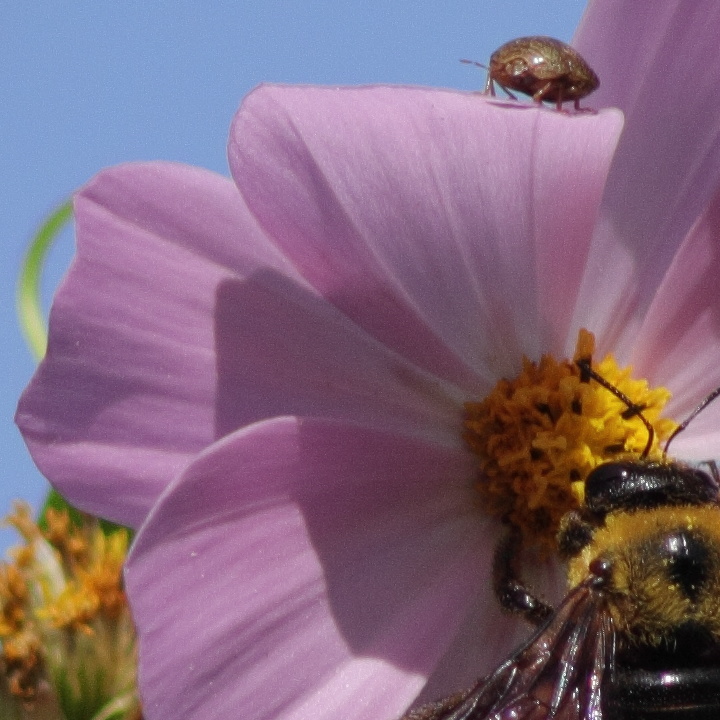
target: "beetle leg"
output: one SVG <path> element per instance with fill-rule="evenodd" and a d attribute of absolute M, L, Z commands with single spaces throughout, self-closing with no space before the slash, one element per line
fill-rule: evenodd
<path fill-rule="evenodd" d="M 580 99 L 575 99 L 574 104 L 574 108 L 576 112 L 596 114 L 598 112 L 592 108 L 588 107 L 580 107 L 579 102 L 580 104 Z"/>
<path fill-rule="evenodd" d="M 517 96 L 512 93 L 504 86 L 499 83 L 498 83 L 503 90 L 507 95 L 507 96 L 513 100 L 517 100 Z"/>
<path fill-rule="evenodd" d="M 541 104 L 543 100 L 546 93 L 552 89 L 553 85 L 553 81 L 548 81 L 544 86 L 534 93 L 532 97 L 534 101 Z M 562 103 L 561 99 L 559 102 L 558 109 L 561 109 Z"/>
<path fill-rule="evenodd" d="M 493 79 L 489 72 L 488 72 L 485 89 L 484 90 L 484 94 L 494 96 L 496 95 Z"/>
<path fill-rule="evenodd" d="M 520 532 L 514 527 L 510 531 L 497 547 L 494 558 L 493 571 L 494 591 L 502 607 L 506 610 L 520 614 L 527 620 L 537 626 L 541 625 L 553 612 L 552 607 L 532 594 L 524 584 L 518 579 L 519 569 L 519 558 L 522 542 Z"/>

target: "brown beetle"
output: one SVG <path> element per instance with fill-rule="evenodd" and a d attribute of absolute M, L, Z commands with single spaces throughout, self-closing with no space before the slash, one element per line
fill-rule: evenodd
<path fill-rule="evenodd" d="M 576 110 L 580 110 L 579 100 L 598 88 L 600 79 L 576 50 L 564 42 L 545 36 L 528 36 L 509 41 L 496 50 L 490 57 L 485 94 L 495 95 L 494 83 L 498 84 L 511 98 L 515 99 L 510 89 L 531 96 L 538 104 L 544 101 L 555 102 L 558 110 L 562 109 L 563 102 L 572 100 Z"/>

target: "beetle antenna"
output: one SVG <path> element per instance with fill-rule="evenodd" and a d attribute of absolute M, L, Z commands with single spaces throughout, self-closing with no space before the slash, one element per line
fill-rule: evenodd
<path fill-rule="evenodd" d="M 486 70 L 490 70 L 489 69 L 486 65 L 476 61 L 472 60 L 465 59 L 461 59 L 460 61 L 461 63 L 474 65 L 481 68 L 482 68 Z"/>
<path fill-rule="evenodd" d="M 592 369 L 590 359 L 583 358 L 576 361 L 576 365 L 579 367 L 581 375 L 581 381 L 586 382 L 591 378 L 609 391 L 625 404 L 628 408 L 620 415 L 623 419 L 627 420 L 633 417 L 638 417 L 644 424 L 648 432 L 648 439 L 645 447 L 640 457 L 643 460 L 647 458 L 653 443 L 655 435 L 655 431 L 650 423 L 642 413 L 646 406 L 635 403 L 620 390 Z M 720 388 L 716 391 L 716 395 L 720 395 Z M 702 408 L 701 406 L 695 414 Z"/>
<path fill-rule="evenodd" d="M 684 431 L 691 421 L 706 407 L 720 395 L 720 387 L 718 387 L 708 395 L 672 433 L 666 442 L 663 451 L 666 456 L 671 443 L 680 432 Z"/>

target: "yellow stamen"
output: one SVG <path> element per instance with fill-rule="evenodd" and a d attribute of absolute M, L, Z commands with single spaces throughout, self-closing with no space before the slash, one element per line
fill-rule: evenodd
<path fill-rule="evenodd" d="M 122 583 L 122 567 L 128 546 L 128 532 L 120 528 L 106 535 L 96 520 L 85 516 L 72 523 L 66 511 L 46 511 L 44 533 L 33 520 L 29 507 L 18 503 L 6 521 L 22 534 L 25 544 L 13 553 L 14 562 L 0 564 L 0 695 L 26 706 L 49 694 L 58 705 L 57 717 L 110 717 L 103 708 L 122 699 L 121 708 L 111 716 L 124 720 L 137 717 L 138 704 L 135 694 L 135 648 L 134 631 Z"/>
<path fill-rule="evenodd" d="M 592 358 L 595 338 L 587 330 L 580 330 L 574 361 L 560 360 L 546 354 L 536 363 L 524 357 L 522 372 L 513 380 L 502 379 L 483 401 L 467 403 L 464 438 L 479 460 L 478 491 L 482 508 L 518 528 L 527 544 L 537 544 L 542 550 L 553 550 L 561 516 L 582 504 L 585 478 L 592 469 L 601 463 L 624 456 L 639 457 L 648 442 L 648 430 L 637 416 L 624 419 L 623 414 L 628 408 L 619 398 L 593 380 L 583 382 L 575 360 Z M 650 388 L 645 380 L 632 379 L 630 367 L 620 368 L 611 354 L 592 367 L 601 376 L 643 409 L 643 415 L 655 429 L 655 438 L 649 453 L 650 460 L 662 458 L 660 443 L 676 428 L 676 422 L 658 417 L 671 395 L 666 388 Z"/>
<path fill-rule="evenodd" d="M 42 648 L 40 639 L 36 634 L 30 631 L 25 631 L 15 634 L 12 638 L 3 640 L 3 653 L 2 657 L 4 669 L 7 678 L 8 688 L 11 694 L 25 702 L 30 702 L 35 699 L 38 685 L 42 679 L 44 668 L 42 660 Z"/>

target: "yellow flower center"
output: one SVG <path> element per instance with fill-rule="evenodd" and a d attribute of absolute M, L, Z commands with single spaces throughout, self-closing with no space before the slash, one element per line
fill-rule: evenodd
<path fill-rule="evenodd" d="M 521 531 L 525 543 L 539 546 L 543 551 L 553 551 L 560 521 L 564 514 L 582 505 L 585 477 L 599 464 L 625 456 L 639 457 L 648 443 L 648 431 L 641 418 L 609 390 L 593 380 L 583 379 L 575 361 L 592 358 L 595 336 L 581 329 L 573 361 L 556 359 L 548 354 L 535 363 L 524 357 L 522 372 L 513 380 L 502 379 L 483 401 L 466 403 L 464 438 L 478 458 L 479 472 L 476 484 L 482 509 L 501 518 Z M 666 388 L 650 388 L 645 380 L 631 378 L 631 367 L 620 368 L 611 354 L 593 366 L 593 370 L 642 409 L 642 414 L 654 428 L 655 436 L 648 455 L 649 459 L 662 459 L 661 442 L 675 430 L 676 422 L 658 417 L 671 396 Z"/>

